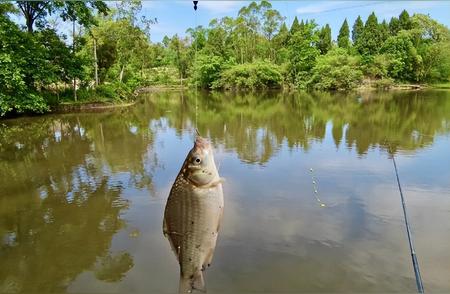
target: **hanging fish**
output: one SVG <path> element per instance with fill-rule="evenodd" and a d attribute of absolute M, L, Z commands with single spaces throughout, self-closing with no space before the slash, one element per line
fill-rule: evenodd
<path fill-rule="evenodd" d="M 178 175 L 172 187 L 166 204 L 163 225 L 163 232 L 168 239 L 180 265 L 180 272 L 179 293 L 190 293 L 194 289 L 205 291 L 205 285 L 202 272 L 210 265 L 214 252 L 219 228 L 223 213 L 224 204 L 222 186 L 223 179 L 219 175 L 214 160 L 212 147 L 208 141 L 198 135 L 193 147 L 188 154 Z"/>

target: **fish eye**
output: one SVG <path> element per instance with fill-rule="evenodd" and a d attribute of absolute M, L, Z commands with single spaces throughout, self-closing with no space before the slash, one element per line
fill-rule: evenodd
<path fill-rule="evenodd" d="M 194 159 L 195 163 L 200 164 L 201 163 L 201 159 L 198 157 L 197 157 Z"/>

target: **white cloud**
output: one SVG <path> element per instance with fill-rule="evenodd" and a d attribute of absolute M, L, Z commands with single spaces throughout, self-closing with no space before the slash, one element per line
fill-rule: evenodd
<path fill-rule="evenodd" d="M 339 11 L 341 10 L 356 9 L 360 10 L 366 7 L 371 11 L 375 5 L 377 7 L 376 11 L 378 16 L 385 17 L 384 18 L 396 15 L 402 10 L 406 8 L 409 11 L 415 11 L 430 8 L 437 5 L 440 1 L 379 1 L 356 3 L 353 1 L 322 1 L 313 4 L 299 7 L 296 10 L 297 14 L 316 14 Z"/>
<path fill-rule="evenodd" d="M 342 0 L 337 2 L 320 2 L 316 4 L 308 5 L 297 8 L 296 11 L 299 14 L 314 14 L 321 13 L 328 10 L 336 8 L 343 4 Z"/>
<path fill-rule="evenodd" d="M 297 8 L 296 11 L 299 14 L 315 14 L 324 13 L 342 10 L 349 9 L 353 9 L 365 7 L 372 6 L 380 4 L 386 4 L 381 1 L 377 2 L 370 2 L 356 3 L 356 5 L 354 1 L 330 1 L 326 2 L 319 2 L 316 4 L 309 5 L 302 7 Z"/>
<path fill-rule="evenodd" d="M 426 13 L 428 9 L 433 7 L 439 4 L 443 4 L 443 2 L 435 1 L 410 1 L 406 3 L 402 1 L 395 1 L 397 2 L 392 2 L 388 5 L 384 5 L 379 7 L 376 11 L 376 13 L 379 19 L 388 19 L 394 16 L 398 16 L 404 8 L 411 14 L 418 12 Z"/>

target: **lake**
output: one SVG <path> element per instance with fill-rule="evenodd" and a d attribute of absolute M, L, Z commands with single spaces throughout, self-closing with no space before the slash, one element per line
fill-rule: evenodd
<path fill-rule="evenodd" d="M 219 173 L 227 180 L 224 184 L 225 212 L 212 265 L 205 273 L 207 292 L 415 292 L 416 288 L 400 199 L 391 156 L 395 156 L 406 201 L 425 291 L 450 292 L 450 165 L 450 91 L 428 90 L 355 93 L 284 93 L 280 92 L 230 93 L 161 92 L 143 95 L 134 106 L 101 113 L 54 114 L 0 121 L 0 292 L 153 293 L 172 293 L 178 290 L 179 267 L 162 230 L 164 208 L 172 184 L 192 144 L 196 128 L 213 143 Z"/>

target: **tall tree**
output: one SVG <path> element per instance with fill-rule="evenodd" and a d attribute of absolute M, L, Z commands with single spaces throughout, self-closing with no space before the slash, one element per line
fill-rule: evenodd
<path fill-rule="evenodd" d="M 45 23 L 45 17 L 54 13 L 59 12 L 60 17 L 64 20 L 76 20 L 79 24 L 87 27 L 95 23 L 95 19 L 92 13 L 94 9 L 106 15 L 109 9 L 105 2 L 101 1 L 95 1 L 91 0 L 89 1 L 83 1 L 77 2 L 67 1 L 17 1 L 17 5 L 24 16 L 28 32 L 32 33 L 34 24 L 37 20 L 42 27 Z"/>
<path fill-rule="evenodd" d="M 347 49 L 350 47 L 350 43 L 349 34 L 350 34 L 349 30 L 349 26 L 347 20 L 348 19 L 345 19 L 339 31 L 339 34 L 337 38 L 337 42 L 339 47 Z"/>
<path fill-rule="evenodd" d="M 12 3 L 0 3 L 0 15 L 10 13 L 18 12 L 17 10 Z"/>
<path fill-rule="evenodd" d="M 396 17 L 392 17 L 389 23 L 389 29 L 391 36 L 396 36 L 400 29 L 400 23 L 398 18 Z"/>
<path fill-rule="evenodd" d="M 290 29 L 290 34 L 291 36 L 295 34 L 296 32 L 300 31 L 300 25 L 297 17 L 295 17 Z"/>
<path fill-rule="evenodd" d="M 288 72 L 292 83 L 301 88 L 305 87 L 306 83 L 310 76 L 311 71 L 315 64 L 317 57 L 320 53 L 316 45 L 318 41 L 318 35 L 316 29 L 317 25 L 313 20 L 307 24 L 305 24 L 303 30 L 297 32 L 290 38 L 288 47 L 289 53 L 289 65 Z"/>
<path fill-rule="evenodd" d="M 273 47 L 276 52 L 275 57 L 275 62 L 278 64 L 284 63 L 287 59 L 287 52 L 288 54 L 287 48 L 290 36 L 289 31 L 284 21 L 278 33 L 273 39 Z"/>
<path fill-rule="evenodd" d="M 407 30 L 411 29 L 412 24 L 411 21 L 410 17 L 407 11 L 405 10 L 403 10 L 399 16 L 399 29 L 402 30 Z"/>
<path fill-rule="evenodd" d="M 364 30 L 361 36 L 356 45 L 359 52 L 363 55 L 375 55 L 380 48 L 381 42 L 381 38 L 380 27 L 376 16 L 373 11 L 369 16 L 365 23 Z"/>
<path fill-rule="evenodd" d="M 263 19 L 263 25 L 262 29 L 264 34 L 269 41 L 271 41 L 273 37 L 277 32 L 280 28 L 281 23 L 285 19 L 281 16 L 280 12 L 274 9 L 269 9 L 264 12 Z"/>
<path fill-rule="evenodd" d="M 289 38 L 289 32 L 286 24 L 283 22 L 278 33 L 274 38 L 275 46 L 279 48 L 286 46 Z"/>
<path fill-rule="evenodd" d="M 364 31 L 364 24 L 360 16 L 356 19 L 352 29 L 352 40 L 354 45 L 357 45 L 360 38 Z"/>
<path fill-rule="evenodd" d="M 380 37 L 381 44 L 382 43 L 384 43 L 390 35 L 390 31 L 388 23 L 387 24 L 386 20 L 382 20 L 384 21 L 379 25 Z"/>
<path fill-rule="evenodd" d="M 177 36 L 179 35 L 175 35 L 172 39 L 170 44 L 169 47 L 174 54 L 173 53 L 174 62 L 179 72 L 180 76 L 180 84 L 182 85 L 183 78 L 185 78 L 187 74 L 188 66 L 188 57 L 186 45 L 186 41 Z"/>
<path fill-rule="evenodd" d="M 317 46 L 321 54 L 326 54 L 331 48 L 332 47 L 331 30 L 330 26 L 327 23 L 326 26 L 321 28 L 321 30 L 319 32 L 319 37 L 318 41 Z"/>

